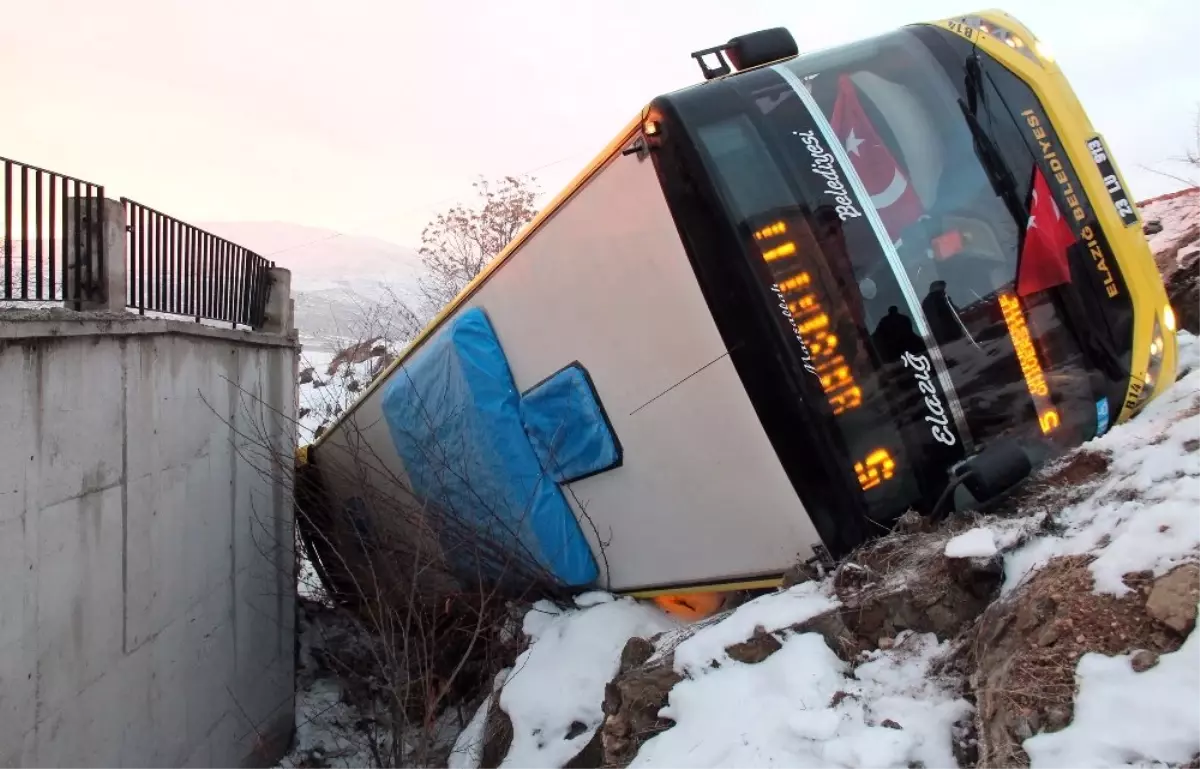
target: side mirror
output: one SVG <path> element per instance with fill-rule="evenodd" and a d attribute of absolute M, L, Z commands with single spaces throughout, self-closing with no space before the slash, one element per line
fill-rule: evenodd
<path fill-rule="evenodd" d="M 998 440 L 988 446 L 978 454 L 969 459 L 957 468 L 955 474 L 962 481 L 954 500 L 956 510 L 985 508 L 1014 489 L 1032 473 L 1033 461 L 1027 450 L 1015 440 Z"/>

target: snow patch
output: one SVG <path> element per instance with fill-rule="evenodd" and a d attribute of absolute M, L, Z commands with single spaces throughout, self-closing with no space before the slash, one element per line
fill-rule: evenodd
<path fill-rule="evenodd" d="M 1188 331 L 1180 329 L 1176 334 L 1177 344 L 1177 370 L 1181 378 L 1191 372 L 1200 369 L 1200 339 Z"/>
<path fill-rule="evenodd" d="M 1089 652 L 1080 659 L 1075 670 L 1078 686 L 1072 723 L 1059 732 L 1038 734 L 1023 743 L 1033 769 L 1044 767 L 1124 767 L 1129 765 L 1166 764 L 1183 765 L 1200 751 L 1200 634 L 1193 630 L 1183 646 L 1175 652 L 1161 656 L 1156 666 L 1139 673 L 1131 667 L 1131 654 L 1114 657 Z"/>
<path fill-rule="evenodd" d="M 769 633 L 797 624 L 837 607 L 841 604 L 828 594 L 830 588 L 822 583 L 808 582 L 784 591 L 762 596 L 744 604 L 718 622 L 708 624 L 680 643 L 674 650 L 674 666 L 676 671 L 685 674 L 705 668 L 714 660 L 722 661 L 728 659 L 726 648 L 749 639 L 759 626 Z"/>
<path fill-rule="evenodd" d="M 477 769 L 481 764 L 486 733 L 487 720 L 495 694 L 507 679 L 512 669 L 506 668 L 498 673 L 494 680 L 492 692 L 483 701 L 467 725 L 456 739 L 448 759 L 447 769 Z"/>
<path fill-rule="evenodd" d="M 560 610 L 547 602 L 540 602 L 525 616 L 524 629 L 533 643 L 517 660 L 500 694 L 499 703 L 513 724 L 513 740 L 502 767 L 561 767 L 587 745 L 603 720 L 602 705 L 605 686 L 616 674 L 623 648 L 631 637 L 647 637 L 675 628 L 678 623 L 655 607 L 623 597 L 575 610 Z"/>
<path fill-rule="evenodd" d="M 953 724 L 971 714 L 971 706 L 930 677 L 930 663 L 946 651 L 933 635 L 902 634 L 895 649 L 875 652 L 852 673 L 816 633 L 786 634 L 781 649 L 757 665 L 730 661 L 715 669 L 705 669 L 672 688 L 668 705 L 661 714 L 677 723 L 644 744 L 630 767 L 713 767 L 736 766 L 843 767 L 907 767 L 918 761 L 926 766 L 955 766 L 951 743 Z"/>
<path fill-rule="evenodd" d="M 1098 592 L 1121 596 L 1130 591 L 1121 578 L 1127 573 L 1146 570 L 1160 576 L 1182 562 L 1195 559 L 1200 543 L 1200 518 L 1195 511 L 1200 508 L 1200 463 L 1193 442 L 1200 438 L 1200 413 L 1194 413 L 1200 401 L 1200 369 L 1191 373 L 1150 404 L 1141 415 L 1086 445 L 1088 449 L 1111 452 L 1112 460 L 1107 476 L 1086 499 L 1061 511 L 1054 520 L 1066 529 L 1061 537 L 1041 537 L 1006 555 L 1004 594 L 1010 593 L 1022 580 L 1057 556 L 1091 553 L 1096 556 L 1090 566 Z"/>
<path fill-rule="evenodd" d="M 998 552 L 995 536 L 991 528 L 979 527 L 972 529 L 949 540 L 945 546 L 944 555 L 948 558 L 989 558 Z"/>

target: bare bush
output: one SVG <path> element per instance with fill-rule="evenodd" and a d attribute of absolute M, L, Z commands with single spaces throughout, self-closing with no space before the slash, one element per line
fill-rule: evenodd
<path fill-rule="evenodd" d="M 297 550 L 294 568 L 309 579 L 338 622 L 353 629 L 360 642 L 350 645 L 331 643 L 320 654 L 322 667 L 342 682 L 342 697 L 362 716 L 357 724 L 338 724 L 338 731 L 355 744 L 354 756 L 370 756 L 374 766 L 444 766 L 453 741 L 483 698 L 491 693 L 493 679 L 520 654 L 520 616 L 535 599 L 567 600 L 568 591 L 523 544 L 518 534 L 529 511 L 499 508 L 487 485 L 455 450 L 454 439 L 422 445 L 420 449 L 440 474 L 472 489 L 464 510 L 416 498 L 393 469 L 395 457 L 378 455 L 351 415 L 339 431 L 339 441 L 323 444 L 316 463 L 297 463 L 294 477 L 279 470 L 293 462 L 293 447 L 279 443 L 281 413 L 270 411 L 255 393 L 240 392 L 248 417 L 240 419 L 236 443 L 242 462 L 280 483 L 293 509 L 295 531 L 255 509 L 255 544 L 266 554 L 284 545 Z M 328 754 L 303 758 L 311 766 L 335 758 Z M 308 714 L 314 720 L 339 714 Z"/>
<path fill-rule="evenodd" d="M 496 181 L 478 180 L 473 184 L 479 201 L 474 206 L 456 205 L 436 217 L 422 232 L 419 253 L 426 271 L 419 285 L 425 317 L 431 317 L 456 297 L 503 249 L 536 215 L 534 204 L 536 193 L 532 180 L 526 177 L 506 176 Z"/>

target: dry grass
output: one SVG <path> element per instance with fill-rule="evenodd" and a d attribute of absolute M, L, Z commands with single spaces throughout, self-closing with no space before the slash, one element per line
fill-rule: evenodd
<path fill-rule="evenodd" d="M 1056 462 L 1024 486 L 1010 502 L 1008 507 L 1022 515 L 1059 510 L 1082 501 L 1087 497 L 1104 478 L 1111 464 L 1110 452 L 1081 449 L 1069 454 Z"/>

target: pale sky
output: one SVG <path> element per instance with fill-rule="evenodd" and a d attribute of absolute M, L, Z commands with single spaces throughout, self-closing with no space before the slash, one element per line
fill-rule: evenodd
<path fill-rule="evenodd" d="M 791 30 L 803 51 L 846 42 L 903 25 L 978 10 L 965 0 L 606 0 L 0 0 L 0 154 L 107 185 L 110 196 L 124 195 L 189 221 L 276 220 L 374 236 L 413 246 L 430 215 L 467 191 L 474 175 L 535 172 L 546 194 L 557 192 L 651 97 L 698 81 L 701 75 L 688 54 L 741 33 L 781 24 Z M 1193 144 L 1200 91 L 1200 5 L 1196 0 L 1076 1 L 1010 0 L 1001 4 L 1049 44 L 1139 199 L 1183 186 L 1140 166 L 1187 175 L 1189 169 L 1167 162 Z"/>

